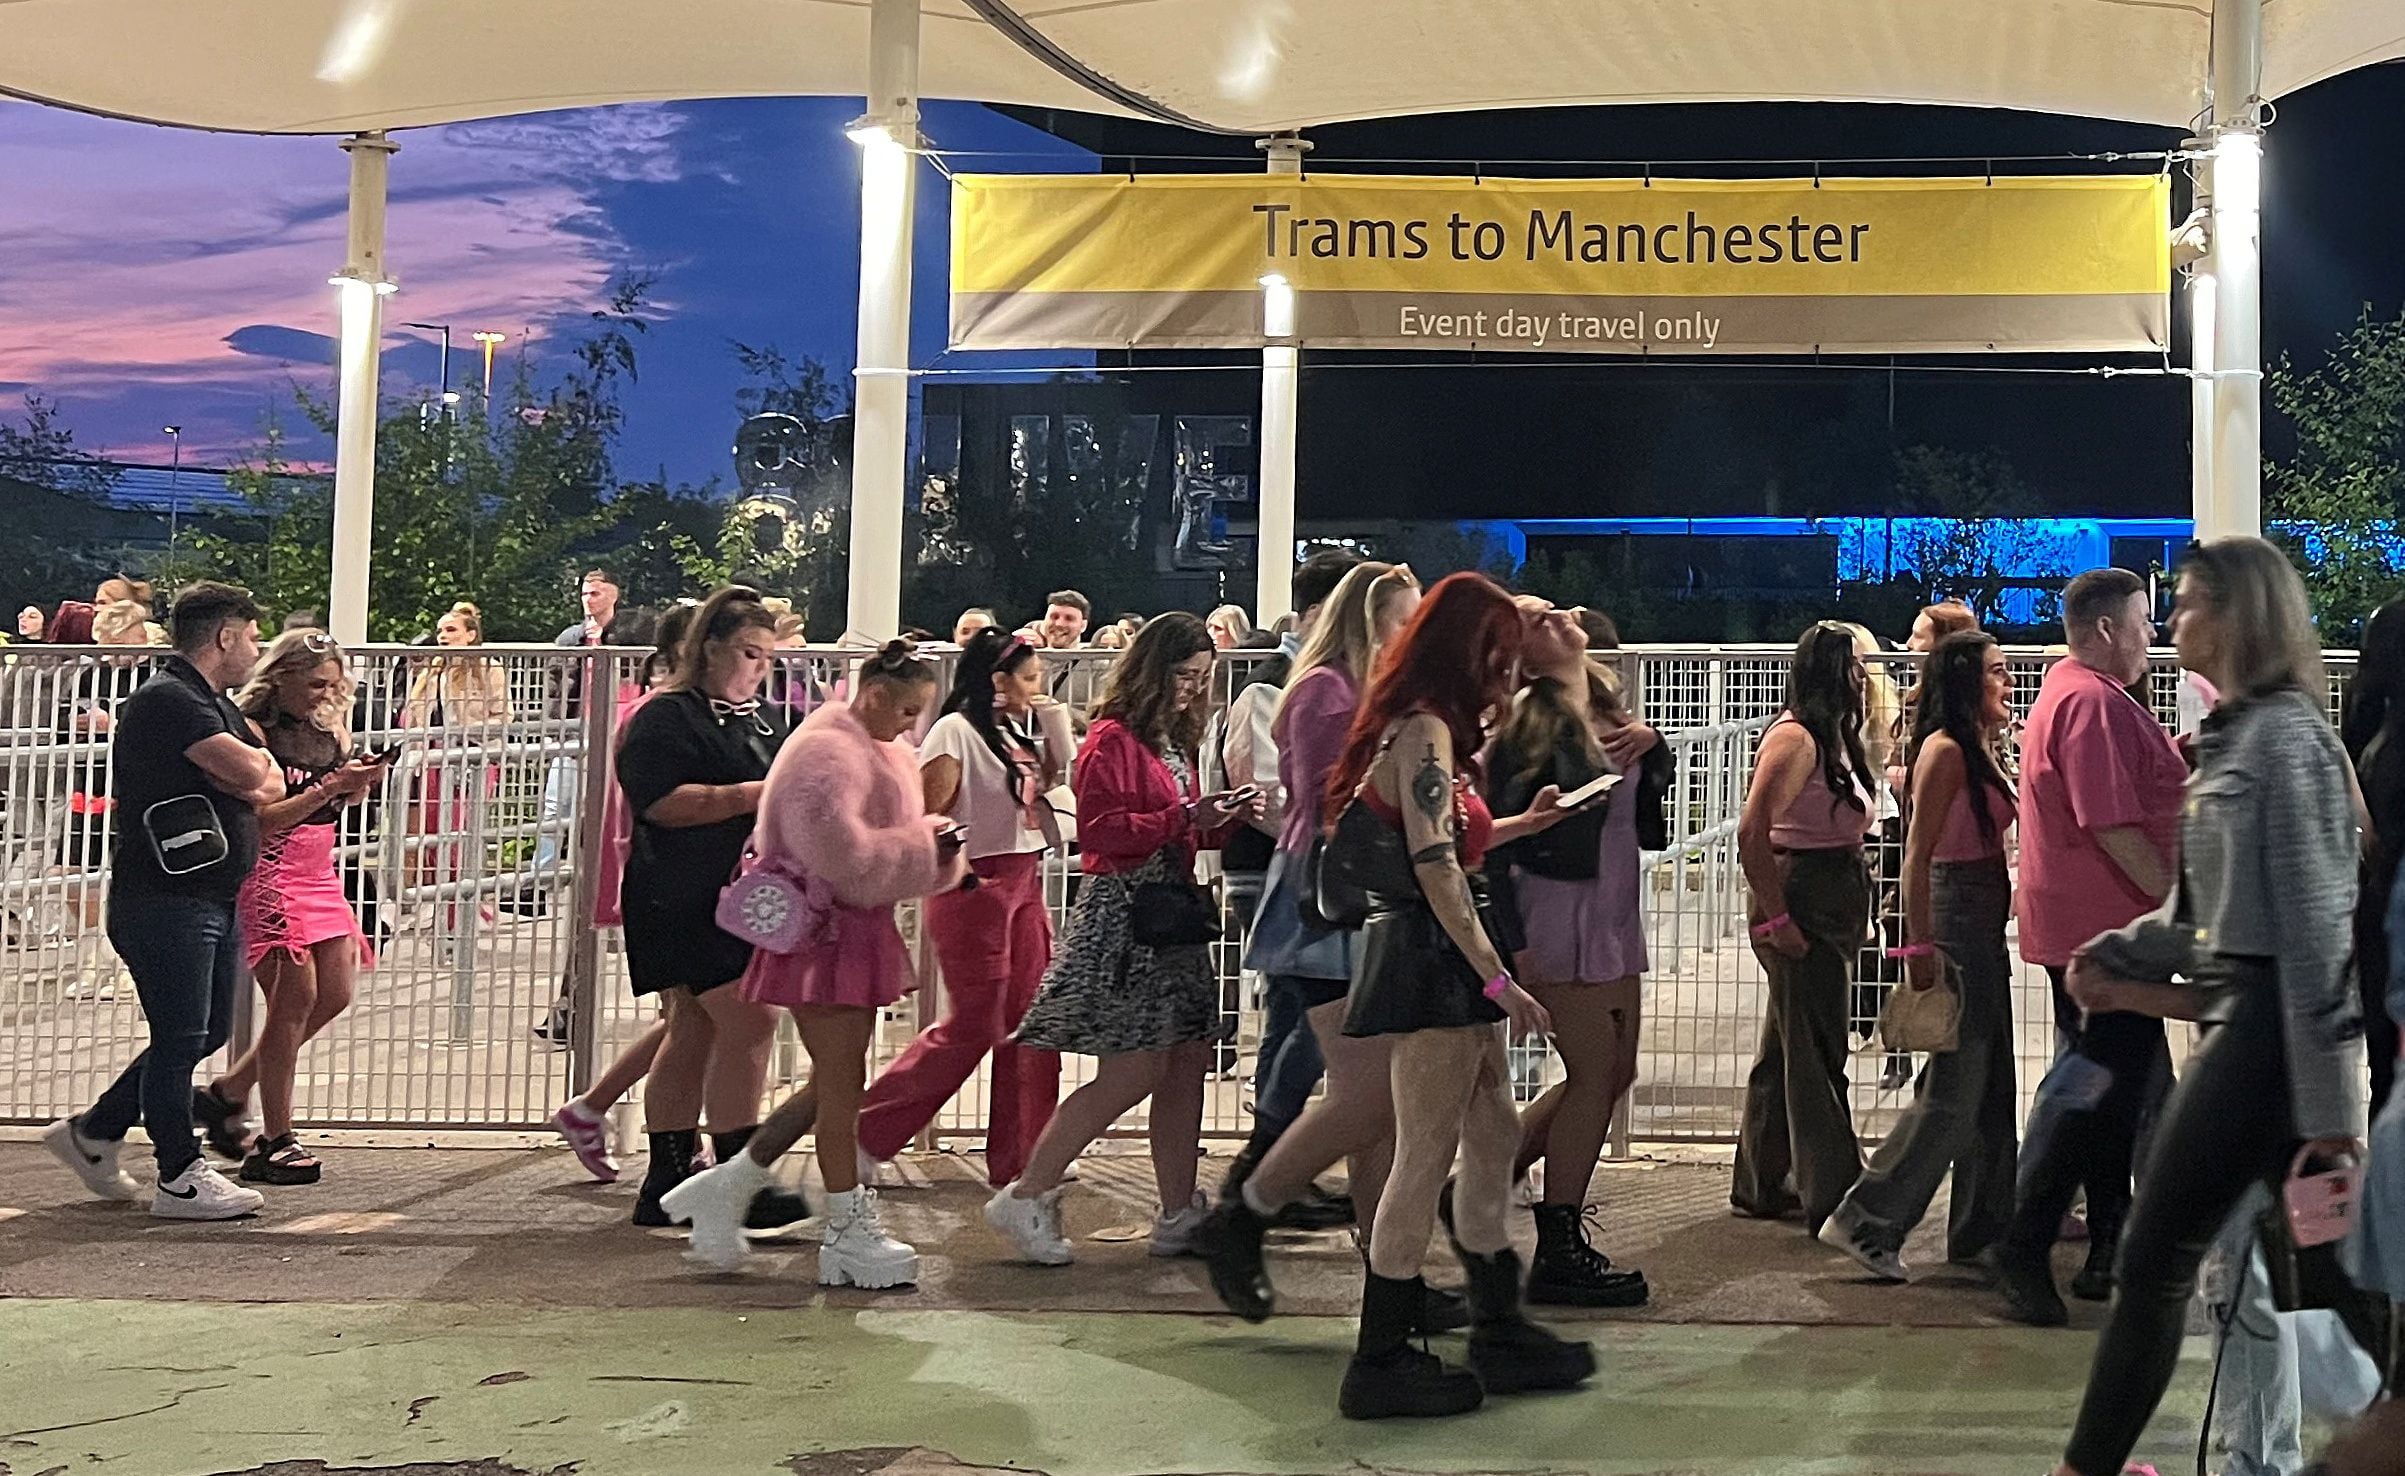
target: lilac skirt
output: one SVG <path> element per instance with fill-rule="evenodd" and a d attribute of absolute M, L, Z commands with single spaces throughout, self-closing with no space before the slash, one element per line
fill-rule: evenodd
<path fill-rule="evenodd" d="M 1649 963 L 1640 907 L 1640 854 L 1635 832 L 1633 802 L 1614 803 L 1602 834 L 1597 877 L 1584 881 L 1552 881 L 1515 868 L 1514 879 L 1528 943 L 1516 962 L 1522 978 L 1539 983 L 1603 983 L 1646 972 Z"/>

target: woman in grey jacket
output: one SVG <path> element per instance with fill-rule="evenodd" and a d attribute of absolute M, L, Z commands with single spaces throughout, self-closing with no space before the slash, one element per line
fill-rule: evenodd
<path fill-rule="evenodd" d="M 2183 569 L 2171 629 L 2181 665 L 2217 687 L 2221 704 L 2203 726 L 2183 814 L 2179 874 L 2160 908 L 2076 953 L 2065 983 L 2084 1011 L 2128 1010 L 2213 1024 L 2164 1109 L 2120 1250 L 2119 1285 L 2059 1476 L 2117 1476 L 2171 1379 L 2201 1258 L 2240 1199 L 2258 1181 L 2277 1189 L 2301 1146 L 2326 1159 L 2361 1154 L 2364 1124 L 2362 1022 L 2347 968 L 2358 846 L 2342 751 L 2323 708 L 2324 679 L 2304 587 L 2283 554 L 2260 538 L 2228 538 L 2195 547 Z"/>

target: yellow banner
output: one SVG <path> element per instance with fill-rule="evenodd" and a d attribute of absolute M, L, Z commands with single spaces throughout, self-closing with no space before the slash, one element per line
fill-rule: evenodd
<path fill-rule="evenodd" d="M 1781 181 L 1480 179 L 1321 175 L 1284 179 L 1255 176 L 956 176 L 952 212 L 952 343 L 955 348 L 1251 347 L 1274 341 L 1338 347 L 1613 352 L 2157 351 L 2168 335 L 2167 182 L 2159 176 Z M 1279 320 L 1291 289 L 1292 325 Z"/>

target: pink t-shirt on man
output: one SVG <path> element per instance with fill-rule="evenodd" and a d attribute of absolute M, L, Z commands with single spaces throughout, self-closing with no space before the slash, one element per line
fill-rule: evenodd
<path fill-rule="evenodd" d="M 2031 964 L 2064 968 L 2073 954 L 2099 934 L 2128 924 L 2155 904 L 2125 875 L 2095 838 L 2098 831 L 2130 826 L 2141 828 L 2167 863 L 2176 863 L 2178 830 L 2187 769 L 2171 737 L 2151 714 L 2109 677 L 2071 657 L 2049 668 L 2023 733 L 2020 811 L 2021 878 L 2017 897 L 2021 954 Z"/>

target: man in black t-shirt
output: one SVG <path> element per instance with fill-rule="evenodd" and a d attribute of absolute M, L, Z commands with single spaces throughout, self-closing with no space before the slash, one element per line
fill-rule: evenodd
<path fill-rule="evenodd" d="M 196 1112 L 209 1126 L 213 1145 L 238 1157 L 236 1108 L 192 1088 L 195 1067 L 226 1042 L 245 969 L 235 897 L 259 857 L 257 806 L 284 798 L 282 774 L 225 692 L 251 675 L 259 660 L 258 607 L 244 590 L 204 581 L 179 593 L 169 615 L 174 651 L 116 711 L 112 741 L 116 829 L 107 917 L 107 935 L 133 978 L 152 1043 L 84 1114 L 52 1125 L 43 1142 L 101 1198 L 132 1200 L 139 1187 L 117 1164 L 118 1147 L 137 1119 L 147 1127 L 159 1166 L 152 1215 L 197 1220 L 233 1218 L 259 1209 L 262 1196 L 223 1177 L 203 1159 L 194 1141 Z"/>

